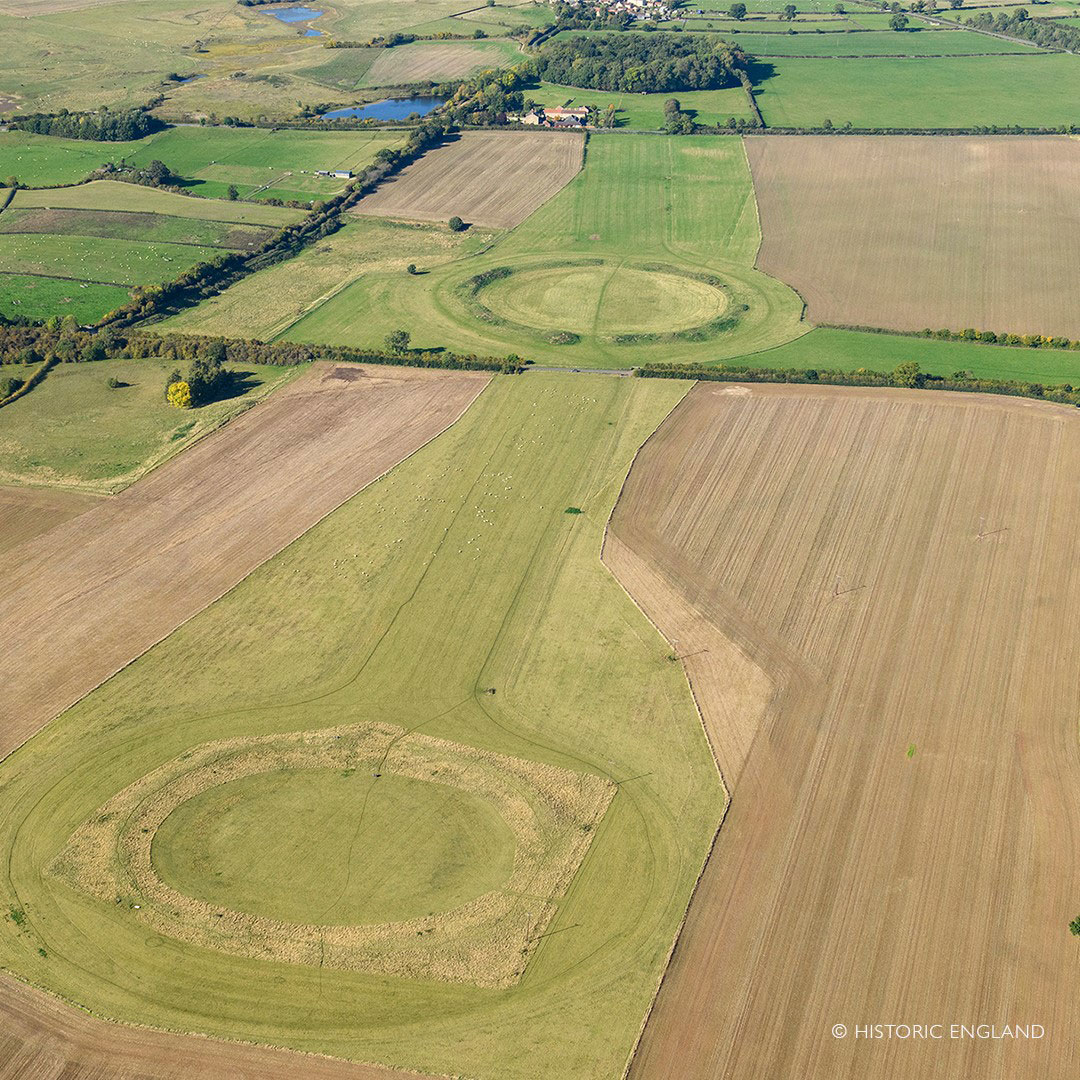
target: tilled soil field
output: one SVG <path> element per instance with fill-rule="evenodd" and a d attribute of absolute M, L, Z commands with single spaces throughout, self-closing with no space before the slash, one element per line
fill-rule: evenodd
<path fill-rule="evenodd" d="M 757 266 L 798 290 L 807 302 L 809 319 L 819 323 L 864 325 L 905 330 L 970 328 L 1005 333 L 1080 337 L 1080 309 L 1074 300 L 1080 287 L 1080 263 L 1073 256 L 1080 238 L 1080 215 L 1074 194 L 1080 181 L 1080 141 L 1069 137 L 797 136 L 745 139 L 759 206 L 763 238 Z"/>
<path fill-rule="evenodd" d="M 445 221 L 457 215 L 467 223 L 502 228 L 517 226 L 568 183 L 582 167 L 584 136 L 571 132 L 472 132 L 429 152 L 360 201 L 355 210 L 360 213 L 427 221 Z"/>
<path fill-rule="evenodd" d="M 1080 968 L 1068 923 L 1080 910 L 1080 798 L 1077 523 L 1080 518 L 1080 420 L 1066 409 L 1023 401 L 925 392 L 702 384 L 695 388 L 639 454 L 612 520 L 605 558 L 683 656 L 732 799 L 630 1073 L 637 1078 L 856 1080 L 1010 1080 L 1017 1077 L 1070 1078 L 1080 1071 L 1073 1004 L 1080 993 Z"/>
<path fill-rule="evenodd" d="M 0 485 L 0 553 L 16 547 L 97 505 L 100 501 L 96 496 L 58 490 Z"/>

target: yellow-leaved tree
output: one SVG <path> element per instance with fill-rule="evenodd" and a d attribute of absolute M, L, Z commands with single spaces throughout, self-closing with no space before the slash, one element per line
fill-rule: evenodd
<path fill-rule="evenodd" d="M 170 405 L 180 409 L 190 408 L 192 404 L 192 396 L 189 384 L 185 381 L 179 381 L 169 385 L 167 392 L 167 399 Z"/>

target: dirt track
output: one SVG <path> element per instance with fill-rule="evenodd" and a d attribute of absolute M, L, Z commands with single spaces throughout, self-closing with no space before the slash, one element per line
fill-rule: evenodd
<path fill-rule="evenodd" d="M 1080 337 L 1080 263 L 1075 257 L 1080 228 L 1075 192 L 1080 184 L 1080 141 L 1070 137 L 789 136 L 745 139 L 764 233 L 757 266 L 797 289 L 807 302 L 811 321 L 915 330 L 945 328 Z"/>
<path fill-rule="evenodd" d="M 341 503 L 451 424 L 487 384 L 487 375 L 371 367 L 317 365 L 313 371 L 120 494 L 8 552 L 4 591 L 0 599 L 0 638 L 5 648 L 5 678 L 0 684 L 0 755 L 6 755 L 57 714 L 208 604 Z M 396 1074 L 329 1061 L 315 1066 L 292 1055 L 118 1027 L 96 1020 L 0 975 L 0 1078 L 136 1077 L 170 1080 L 174 1077 L 347 1077 L 360 1080 Z"/>
<path fill-rule="evenodd" d="M 426 154 L 356 204 L 357 213 L 426 221 L 446 221 L 457 215 L 468 223 L 501 228 L 515 227 L 560 190 L 576 175 L 582 166 L 584 142 L 582 135 L 571 132 L 470 132 Z"/>
<path fill-rule="evenodd" d="M 1064 1080 L 1080 1074 L 1073 1003 L 1080 997 L 1080 962 L 1066 924 L 1080 911 L 1080 755 L 1077 726 L 1080 709 L 1080 567 L 1076 540 L 1080 509 L 1080 418 L 1068 410 L 1024 401 L 913 392 L 701 385 L 694 389 L 640 454 L 615 513 L 605 558 L 682 653 L 733 798 L 630 1074 L 656 1080 L 877 1080 Z M 951 1024 L 1041 1024 L 1042 1040 L 951 1038 Z M 857 1038 L 856 1025 L 943 1024 L 944 1038 Z"/>

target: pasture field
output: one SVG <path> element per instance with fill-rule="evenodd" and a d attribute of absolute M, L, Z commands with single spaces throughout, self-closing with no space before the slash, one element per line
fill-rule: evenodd
<path fill-rule="evenodd" d="M 117 285 L 153 284 L 170 279 L 189 266 L 205 261 L 218 253 L 215 248 L 196 245 L 135 241 L 65 234 L 43 235 L 9 233 L 0 235 L 0 263 L 8 273 L 30 274 Z M 32 314 L 22 309 L 15 314 Z"/>
<path fill-rule="evenodd" d="M 1071 1003 L 1080 991 L 1069 922 L 1074 917 L 1080 873 L 1069 839 L 1080 826 L 1080 681 L 1074 678 L 1080 579 L 1074 567 L 1080 488 L 1080 424 L 1074 409 L 987 396 L 788 386 L 697 386 L 639 455 L 613 517 L 606 559 L 668 636 L 677 638 L 732 800 L 629 1075 L 637 1079 L 708 1075 L 742 1080 L 839 1077 L 1009 1080 L 1017 1075 L 1066 1080 L 1080 1069 L 1080 1049 L 1071 1037 Z M 865 1039 L 850 1034 L 862 1017 L 971 1016 L 946 1022 L 944 1039 Z M 948 1023 L 1043 1025 L 1043 1038 L 950 1039 Z M 832 1035 L 833 1024 L 848 1024 L 848 1038 Z"/>
<path fill-rule="evenodd" d="M 459 215 L 464 221 L 490 227 L 509 228 L 519 224 L 566 185 L 581 170 L 585 139 L 576 133 L 486 132 L 465 134 L 443 146 L 429 152 L 365 196 L 355 208 L 358 213 L 431 221 L 445 221 Z"/>
<path fill-rule="evenodd" d="M 242 199 L 275 197 L 285 200 L 308 201 L 340 192 L 346 181 L 315 175 L 316 170 L 331 171 L 341 169 L 357 172 L 371 162 L 380 148 L 401 146 L 402 134 L 388 131 L 327 132 L 219 127 L 173 127 L 134 142 L 100 143 L 31 134 L 18 131 L 0 132 L 0 180 L 15 177 L 26 187 L 76 183 L 107 162 L 118 163 L 121 159 L 143 168 L 155 159 L 161 160 L 177 175 L 183 177 L 194 193 L 223 200 L 230 185 L 235 185 Z M 268 220 L 296 220 L 287 211 Z M 31 194 L 22 191 L 20 200 Z"/>
<path fill-rule="evenodd" d="M 1080 57 L 1035 51 L 1025 56 L 964 57 L 944 59 L 775 59 L 766 61 L 772 71 L 756 85 L 755 98 L 769 127 L 818 127 L 828 118 L 837 128 L 850 121 L 857 128 L 968 128 L 982 125 L 1035 127 L 1068 125 L 1078 122 L 1078 114 L 1072 103 L 1080 94 Z"/>
<path fill-rule="evenodd" d="M 520 225 L 474 257 L 443 264 L 418 277 L 383 273 L 365 274 L 306 314 L 282 335 L 289 340 L 375 344 L 397 326 L 413 328 L 414 344 L 500 354 L 514 352 L 540 363 L 571 367 L 623 368 L 647 361 L 717 360 L 772 347 L 806 332 L 800 298 L 784 285 L 752 268 L 760 239 L 753 189 L 741 141 L 734 137 L 680 137 L 595 134 L 590 137 L 586 167 L 570 184 Z"/>
<path fill-rule="evenodd" d="M 6 314 L 45 318 L 57 313 L 69 313 L 85 321 L 94 321 L 127 301 L 127 287 L 169 280 L 186 268 L 228 250 L 241 251 L 257 248 L 281 225 L 301 219 L 303 211 L 248 203 L 194 198 L 115 181 L 98 181 L 73 187 L 42 190 L 19 190 L 0 218 L 0 306 Z"/>
<path fill-rule="evenodd" d="M 277 228 L 303 219 L 305 212 L 298 209 L 219 199 L 194 198 L 145 186 L 109 180 L 99 180 L 78 186 L 40 190 L 18 190 L 9 206 L 16 211 L 32 208 L 84 211 L 106 211 L 139 213 L 161 217 L 189 219 Z"/>
<path fill-rule="evenodd" d="M 902 335 L 816 327 L 808 333 L 779 347 L 741 358 L 742 362 L 755 366 L 781 369 L 856 370 L 860 368 L 888 372 L 901 363 L 916 362 L 924 372 L 946 376 L 961 371 L 969 371 L 978 378 L 1025 381 L 1047 384 L 1080 383 L 1080 353 L 1069 350 L 1043 348 L 990 346 L 960 341 L 947 341 Z"/>
<path fill-rule="evenodd" d="M 344 189 L 345 180 L 316 176 L 315 171 L 347 170 L 356 173 L 371 163 L 380 149 L 399 147 L 404 142 L 401 133 L 392 131 L 358 131 L 352 132 L 176 127 L 149 137 L 127 159 L 133 164 L 143 167 L 156 157 L 164 161 L 172 170 L 190 182 L 193 191 L 211 197 L 223 198 L 230 184 L 237 186 L 241 199 L 276 197 L 285 200 L 309 201 L 337 194 Z"/>
<path fill-rule="evenodd" d="M 265 242 L 277 228 L 300 219 L 304 212 L 283 207 L 210 199 L 200 199 L 111 180 L 96 180 L 75 187 L 19 191 L 0 217 L 0 312 L 44 320 L 55 314 L 72 314 L 82 323 L 94 322 L 125 303 L 130 286 L 170 280 L 183 270 L 225 251 L 248 251 Z"/>
<path fill-rule="evenodd" d="M 494 380 L 459 422 L 44 729 L 3 763 L 4 904 L 19 904 L 26 918 L 0 924 L 4 966 L 98 1013 L 142 1024 L 271 1043 L 356 1059 L 480 1077 L 609 1077 L 623 1070 L 723 808 L 724 795 L 684 678 L 669 649 L 598 561 L 605 522 L 636 449 L 686 391 L 686 384 L 540 375 Z M 588 848 L 572 880 L 536 879 L 531 921 L 516 940 L 532 954 L 521 979 L 503 989 L 232 955 L 231 919 L 244 917 L 244 881 L 227 891 L 217 945 L 198 948 L 151 930 L 134 895 L 117 906 L 61 881 L 55 858 L 108 801 L 194 750 L 193 768 L 225 740 L 237 748 L 294 742 L 307 731 L 289 763 L 290 790 L 263 790 L 260 813 L 229 840 L 229 815 L 214 818 L 209 849 L 228 861 L 253 838 L 281 829 L 298 804 L 320 813 L 303 784 L 329 789 L 344 814 L 360 809 L 340 788 L 354 786 L 393 831 L 408 828 L 391 809 L 402 780 L 435 742 L 463 758 L 487 762 L 505 777 L 559 777 L 568 793 L 605 786 L 615 793 L 595 828 L 560 827 L 560 836 Z M 370 856 L 362 842 L 335 849 L 313 818 L 289 867 L 300 896 L 311 890 L 302 918 L 331 937 L 342 925 L 333 912 Z M 401 737 L 373 776 L 368 759 L 320 777 L 315 752 L 345 725 L 424 729 Z M 168 843 L 180 861 L 161 872 L 183 874 L 189 827 L 210 805 L 202 800 L 184 816 L 152 830 L 139 845 Z M 444 839 L 476 818 L 456 810 L 440 824 Z M 406 875 L 410 838 L 387 873 Z M 546 897 L 554 898 L 547 934 L 537 937 Z M 521 810 L 542 811 L 539 795 L 526 795 Z M 493 867 L 473 867 L 470 889 Z M 435 901 L 440 878 L 426 886 Z"/>
<path fill-rule="evenodd" d="M 1080 338 L 1080 315 L 1074 300 L 1080 285 L 1080 268 L 1070 254 L 1080 238 L 1080 216 L 1072 196 L 1080 179 L 1080 141 L 1069 137 L 1020 138 L 940 137 L 821 137 L 749 138 L 746 143 L 755 180 L 764 238 L 757 264 L 797 288 L 807 301 L 809 317 L 815 321 L 906 329 L 949 327 Z"/>
<path fill-rule="evenodd" d="M 616 111 L 616 126 L 631 131 L 660 131 L 664 129 L 664 102 L 672 97 L 677 98 L 683 110 L 689 112 L 697 122 L 705 125 L 726 124 L 732 118 L 751 119 L 751 108 L 745 92 L 741 87 L 675 93 L 643 94 L 598 91 L 541 82 L 536 89 L 525 91 L 525 97 L 534 99 L 540 104 L 550 107 L 569 105 L 595 107 L 602 115 L 612 106 Z"/>
<path fill-rule="evenodd" d="M 278 336 L 310 311 L 331 299 L 359 277 L 373 274 L 405 276 L 408 264 L 415 263 L 425 272 L 414 280 L 422 283 L 432 268 L 458 258 L 465 258 L 489 246 L 496 233 L 476 227 L 455 235 L 443 224 L 392 221 L 370 216 L 357 216 L 344 227 L 293 258 L 244 278 L 229 289 L 162 322 L 162 329 L 202 333 L 247 336 L 267 341 Z"/>
<path fill-rule="evenodd" d="M 5 552 L 33 539 L 59 524 L 88 510 L 98 502 L 97 498 L 88 494 L 56 490 L 0 485 L 0 561 L 6 561 Z"/>
<path fill-rule="evenodd" d="M 126 303 L 131 294 L 126 286 L 93 284 L 82 281 L 41 276 L 33 274 L 19 274 L 0 272 L 0 311 L 10 316 L 26 311 L 40 318 L 71 314 L 83 325 L 94 323 L 105 315 Z"/>
<path fill-rule="evenodd" d="M 452 42 L 424 41 L 380 50 L 362 78 L 360 85 L 371 87 L 399 86 L 424 81 L 440 82 L 467 76 L 484 69 L 509 66 L 523 58 L 515 42 L 483 40 L 472 42 Z"/>
<path fill-rule="evenodd" d="M 0 180 L 7 183 L 13 178 L 23 185 L 34 186 L 77 183 L 108 162 L 116 162 L 140 146 L 142 141 L 106 143 L 38 135 L 19 131 L 0 131 Z"/>
<path fill-rule="evenodd" d="M 942 30 L 919 28 L 901 34 L 888 30 L 861 33 L 817 33 L 804 31 L 793 34 L 774 33 L 766 34 L 740 33 L 730 39 L 746 52 L 756 57 L 921 57 L 948 57 L 975 54 L 1017 54 L 1030 55 L 1039 51 L 1035 46 L 1006 40 L 965 30 Z M 872 80 L 874 68 L 866 72 Z"/>
<path fill-rule="evenodd" d="M 164 401 L 164 383 L 176 364 L 159 359 L 117 360 L 57 365 L 33 391 L 0 410 L 0 483 L 46 484 L 105 494 L 122 489 L 152 468 L 247 409 L 297 373 L 295 369 L 252 364 L 238 370 L 234 395 L 191 411 L 175 409 Z M 106 385 L 111 377 L 124 384 L 115 390 Z M 3 367 L 5 373 L 19 368 Z"/>

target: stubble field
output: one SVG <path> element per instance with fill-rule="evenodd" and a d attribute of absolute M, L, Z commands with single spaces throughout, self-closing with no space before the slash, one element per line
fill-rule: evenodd
<path fill-rule="evenodd" d="M 1080 983 L 1069 925 L 1080 897 L 1080 867 L 1072 839 L 1080 825 L 1076 611 L 1080 596 L 1076 551 L 1080 430 L 1074 412 L 1052 406 L 956 395 L 699 384 L 639 455 L 613 518 L 608 561 L 683 655 L 732 800 L 630 1075 L 636 1077 L 707 1076 L 728 1080 L 902 1078 L 1071 1078 L 1080 1066 L 1071 1011 Z M 1041 1024 L 1042 1039 L 856 1039 L 855 1024 Z"/>
<path fill-rule="evenodd" d="M 441 82 L 464 77 L 480 70 L 507 66 L 524 58 L 514 42 L 488 40 L 475 42 L 421 42 L 379 50 L 373 62 L 362 79 L 362 84 L 370 87 L 401 86 L 424 81 Z"/>
<path fill-rule="evenodd" d="M 826 137 L 747 138 L 746 143 L 761 215 L 763 239 L 757 265 L 795 286 L 807 301 L 809 317 L 817 322 L 879 326 L 898 329 L 951 328 L 1080 338 L 1080 311 L 1074 299 L 1080 289 L 1080 263 L 1072 256 L 1080 239 L 1080 216 L 1073 194 L 1080 183 L 1080 141 L 1069 137 L 1021 138 L 997 137 Z"/>
<path fill-rule="evenodd" d="M 567 184 L 580 171 L 585 139 L 576 133 L 485 133 L 468 133 L 425 155 L 356 204 L 357 213 L 431 221 L 458 216 L 468 223 L 508 229 L 520 223 Z"/>

